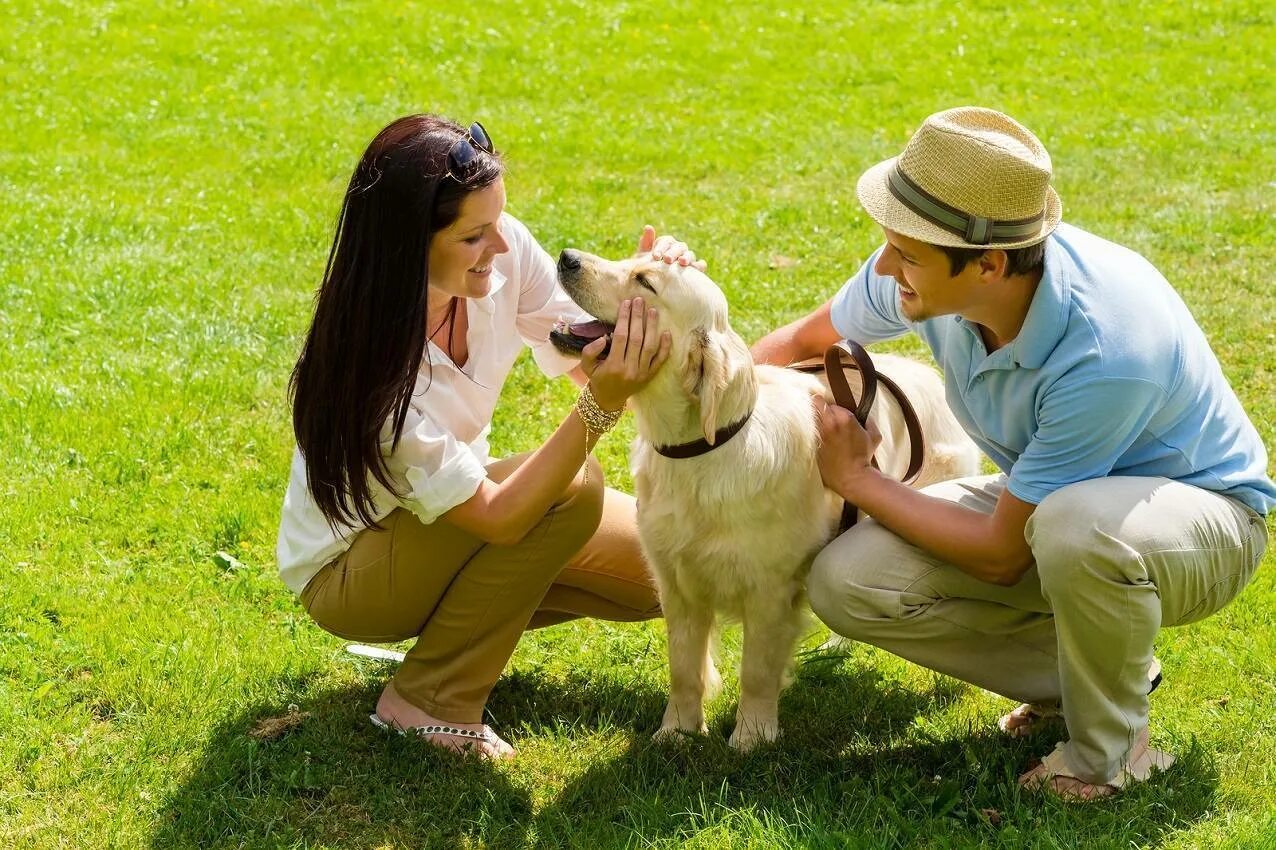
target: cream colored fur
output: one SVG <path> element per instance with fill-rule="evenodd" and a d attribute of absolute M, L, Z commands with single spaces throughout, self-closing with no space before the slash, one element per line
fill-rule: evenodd
<path fill-rule="evenodd" d="M 710 653 L 710 636 L 717 614 L 742 621 L 744 633 L 739 703 L 731 745 L 743 750 L 778 737 L 777 700 L 803 624 L 805 578 L 814 556 L 835 532 L 842 502 L 823 487 L 815 461 L 819 435 L 810 398 L 828 392 L 821 380 L 788 369 L 754 365 L 745 342 L 729 327 L 725 296 L 704 273 L 639 257 L 616 263 L 576 252 L 578 269 L 559 269 L 563 285 L 579 305 L 599 318 L 614 323 L 621 299 L 641 296 L 660 310 L 661 328 L 673 332 L 670 360 L 631 402 L 639 434 L 631 452 L 641 544 L 657 581 L 668 632 L 671 694 L 659 734 L 707 731 L 702 702 L 719 682 Z M 923 423 L 927 450 L 918 486 L 978 472 L 978 453 L 943 401 L 943 382 L 930 367 L 898 356 L 875 355 L 876 365 L 903 387 Z M 899 406 L 883 388 L 871 414 L 884 438 L 876 457 L 884 470 L 900 478 L 908 465 L 909 446 Z M 689 459 L 670 459 L 657 454 L 652 447 L 712 438 L 714 432 L 753 411 L 743 430 L 709 453 Z"/>

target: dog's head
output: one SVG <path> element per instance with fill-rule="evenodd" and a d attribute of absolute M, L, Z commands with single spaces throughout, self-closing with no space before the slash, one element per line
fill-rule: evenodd
<path fill-rule="evenodd" d="M 570 298 L 599 321 L 557 327 L 550 337 L 560 351 L 578 355 L 583 347 L 600 336 L 612 334 L 621 301 L 639 297 L 659 311 L 661 330 L 671 333 L 670 360 L 663 370 L 675 369 L 678 387 L 699 402 L 700 426 L 711 444 L 719 424 L 718 413 L 725 392 L 744 372 L 752 376 L 752 361 L 746 345 L 729 327 L 726 298 L 716 284 L 698 269 L 653 259 L 650 254 L 640 254 L 622 261 L 610 261 L 571 248 L 562 252 L 558 262 L 559 279 Z M 663 382 L 654 381 L 642 393 L 651 391 Z"/>

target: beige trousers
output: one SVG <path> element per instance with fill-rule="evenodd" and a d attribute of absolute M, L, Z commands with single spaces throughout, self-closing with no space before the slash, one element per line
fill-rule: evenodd
<path fill-rule="evenodd" d="M 1070 739 L 1063 748 L 1069 769 L 1085 781 L 1102 783 L 1114 778 L 1148 719 L 1147 678 L 1155 636 L 1160 627 L 1184 625 L 1220 610 L 1250 581 L 1267 543 L 1263 518 L 1236 500 L 1164 478 L 1111 477 L 1072 484 L 1047 497 L 1033 513 L 1025 533 L 1036 563 L 1016 586 L 1004 587 L 981 581 L 913 546 L 870 519 L 836 538 L 815 560 L 809 580 L 810 603 L 817 614 L 836 633 L 878 646 L 911 661 L 1021 702 L 1060 702 Z M 1003 475 L 946 482 L 924 489 L 926 493 L 989 514 L 1005 486 Z"/>
<path fill-rule="evenodd" d="M 507 547 L 488 543 L 442 520 L 426 525 L 405 509 L 396 509 L 377 528 L 361 531 L 348 551 L 324 567 L 309 583 L 300 597 L 307 611 L 322 628 L 340 637 L 372 643 L 417 639 L 394 677 L 395 688 L 404 698 L 441 720 L 462 723 L 480 722 L 487 697 L 525 630 L 583 617 L 632 622 L 660 616 L 658 597 L 638 544 L 635 500 L 630 496 L 604 487 L 602 469 L 591 456 L 587 484 L 580 475 L 521 542 Z M 495 461 L 487 470 L 492 480 L 504 480 L 527 455 Z"/>

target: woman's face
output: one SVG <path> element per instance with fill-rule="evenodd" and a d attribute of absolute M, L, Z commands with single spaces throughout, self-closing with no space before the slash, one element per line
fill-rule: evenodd
<path fill-rule="evenodd" d="M 428 279 L 430 289 L 446 297 L 481 298 L 489 293 L 493 258 L 507 252 L 510 248 L 500 232 L 500 218 L 505 205 L 505 192 L 502 178 L 484 188 L 470 193 L 462 200 L 457 218 L 450 226 L 434 234 L 429 248 Z"/>

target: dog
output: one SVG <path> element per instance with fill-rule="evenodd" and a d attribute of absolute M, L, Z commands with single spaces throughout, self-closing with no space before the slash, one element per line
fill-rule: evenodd
<path fill-rule="evenodd" d="M 727 299 L 717 285 L 700 270 L 653 260 L 649 254 L 613 262 L 573 249 L 561 253 L 557 272 L 567 294 L 598 321 L 556 327 L 550 338 L 559 350 L 572 355 L 613 328 L 621 301 L 639 296 L 660 310 L 660 326 L 673 335 L 669 359 L 648 384 L 631 398 L 638 435 L 631 452 L 641 546 L 653 572 L 667 625 L 671 695 L 657 737 L 682 732 L 707 733 L 703 703 L 720 682 L 710 651 L 710 635 L 718 614 L 743 622 L 739 704 L 729 745 L 743 751 L 778 737 L 778 698 L 805 620 L 805 579 L 814 556 L 836 532 L 842 501 L 823 486 L 816 461 L 819 436 L 812 397 L 831 397 L 823 380 L 791 369 L 754 364 L 746 343 L 729 327 Z M 943 381 L 932 368 L 903 357 L 876 354 L 876 366 L 904 389 L 922 422 L 927 450 L 915 487 L 978 472 L 979 453 L 944 402 Z M 876 455 L 882 470 L 902 478 L 910 457 L 908 439 L 901 410 L 889 393 L 881 392 L 870 416 L 884 437 Z M 660 451 L 704 439 L 710 450 L 693 457 L 666 457 Z"/>

